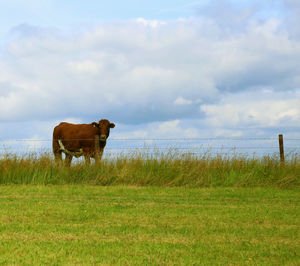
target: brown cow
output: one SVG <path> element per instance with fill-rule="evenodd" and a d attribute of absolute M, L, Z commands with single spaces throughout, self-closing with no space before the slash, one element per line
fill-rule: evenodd
<path fill-rule="evenodd" d="M 101 159 L 106 142 L 110 132 L 110 128 L 114 128 L 116 124 L 110 123 L 107 119 L 103 119 L 98 122 L 94 122 L 90 124 L 74 124 L 63 122 L 54 128 L 53 135 L 53 151 L 55 158 L 56 163 L 62 163 L 62 152 L 66 153 L 65 154 L 65 165 L 70 166 L 73 156 L 77 158 L 83 155 L 86 161 L 86 164 L 90 164 L 90 159 L 91 157 L 95 159 L 97 164 Z"/>

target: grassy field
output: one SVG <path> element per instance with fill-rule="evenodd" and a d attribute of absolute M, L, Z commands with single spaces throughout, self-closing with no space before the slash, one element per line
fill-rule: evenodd
<path fill-rule="evenodd" d="M 153 156 L 137 153 L 119 157 L 113 160 L 103 160 L 100 165 L 86 166 L 78 162 L 69 168 L 55 166 L 52 157 L 48 154 L 17 156 L 10 153 L 0 158 L 0 264 L 45 264 L 58 265 L 62 264 L 149 265 L 227 265 L 300 265 L 300 237 L 299 227 L 300 221 L 300 156 L 293 156 L 283 165 L 276 157 L 252 158 L 238 156 L 232 157 L 218 156 L 212 157 L 206 154 L 200 157 L 170 153 L 166 155 L 157 154 Z"/>
<path fill-rule="evenodd" d="M 282 190 L 275 188 L 221 188 L 151 187 L 63 185 L 59 186 L 1 185 L 0 193 L 0 264 L 45 264 L 58 265 L 63 264 L 150 265 L 227 265 L 300 265 L 300 233 L 299 229 L 300 197 L 299 189 Z"/>
<path fill-rule="evenodd" d="M 158 154 L 149 156 L 138 152 L 135 154 L 121 156 L 114 160 L 103 160 L 99 166 L 95 166 L 87 167 L 83 164 L 78 163 L 69 168 L 55 166 L 52 157 L 48 154 L 44 154 L 37 156 L 30 154 L 26 156 L 19 157 L 15 155 L 5 155 L 0 160 L 0 184 L 33 184 L 46 185 L 51 184 L 55 185 L 70 184 L 103 185 L 165 186 L 214 187 L 267 187 L 290 188 L 300 187 L 300 159 L 299 155 L 291 156 L 285 164 L 281 164 L 276 156 L 272 157 L 268 156 L 261 158 L 236 156 L 232 157 L 220 156 L 209 156 L 209 154 L 204 154 L 200 157 L 195 157 L 187 155 L 181 155 L 175 152 L 164 155 Z"/>

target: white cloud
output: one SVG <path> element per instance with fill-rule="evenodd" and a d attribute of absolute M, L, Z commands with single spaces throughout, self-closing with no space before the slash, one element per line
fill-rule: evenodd
<path fill-rule="evenodd" d="M 199 128 L 196 129 L 197 123 L 187 123 L 182 120 L 177 119 L 163 122 L 157 122 L 149 123 L 141 125 L 129 126 L 123 127 L 125 126 L 121 124 L 117 124 L 118 130 L 113 132 L 112 138 L 129 139 L 141 138 L 142 139 L 161 139 L 161 138 L 165 139 L 188 138 L 195 138 L 201 136 Z"/>
<path fill-rule="evenodd" d="M 258 92 L 254 93 L 246 92 L 224 96 L 218 104 L 205 104 L 201 106 L 201 109 L 207 116 L 206 120 L 208 124 L 214 127 L 225 128 L 244 127 L 242 128 L 253 127 L 261 127 L 265 128 L 270 127 L 300 127 L 300 100 L 299 93 L 293 92 L 287 93 L 267 91 L 262 93 Z M 262 94 L 268 94 L 267 97 Z"/>
<path fill-rule="evenodd" d="M 174 102 L 175 105 L 189 105 L 193 103 L 193 101 L 189 100 L 186 99 L 182 97 L 178 97 Z"/>
<path fill-rule="evenodd" d="M 85 122 L 80 119 L 76 118 L 68 117 L 69 118 L 64 118 L 62 121 L 70 123 L 77 124 L 79 124 Z M 61 121 L 57 121 L 57 124 L 61 122 Z M 95 122 L 97 122 L 96 120 Z"/>
<path fill-rule="evenodd" d="M 77 74 L 91 74 L 95 75 L 100 73 L 102 66 L 99 64 L 90 60 L 84 60 L 82 61 L 72 62 L 68 63 L 68 65 L 71 71 Z"/>
<path fill-rule="evenodd" d="M 299 127 L 300 49 L 300 41 L 296 37 L 294 29 L 286 26 L 290 23 L 281 17 L 258 19 L 252 14 L 253 10 L 245 10 L 237 20 L 243 22 L 237 27 L 225 17 L 218 19 L 212 15 L 166 21 L 140 19 L 100 25 L 75 33 L 25 25 L 16 28 L 7 46 L 0 51 L 0 122 L 14 121 L 20 123 L 26 121 L 60 121 L 67 117 L 75 117 L 74 121 L 91 122 L 107 117 L 118 124 L 134 125 L 129 135 L 138 137 L 165 136 L 194 136 L 226 134 L 236 136 L 243 134 L 250 128 L 257 127 L 261 128 L 268 127 L 273 128 L 283 125 L 297 131 Z M 221 21 L 225 21 L 227 26 L 222 26 Z M 42 136 L 45 131 L 38 129 Z"/>
<path fill-rule="evenodd" d="M 288 33 L 280 29 L 278 21 L 269 20 L 264 23 L 250 23 L 242 35 L 233 32 L 224 33 L 218 25 L 200 18 L 192 18 L 178 21 L 170 21 L 149 31 L 148 26 L 137 22 L 128 22 L 124 24 L 111 24 L 100 26 L 76 35 L 43 29 L 41 33 L 23 35 L 10 43 L 2 52 L 0 68 L 0 91 L 1 95 L 0 120 L 22 120 L 60 117 L 64 116 L 89 117 L 109 115 L 123 123 L 135 123 L 161 121 L 201 116 L 196 99 L 201 99 L 203 103 L 217 99 L 221 91 L 232 91 L 249 90 L 254 87 L 263 89 L 267 87 L 276 90 L 300 88 L 299 76 L 300 42 L 289 39 Z"/>
<path fill-rule="evenodd" d="M 156 20 L 147 20 L 143 18 L 139 18 L 135 20 L 137 21 L 135 22 L 142 24 L 144 26 L 148 26 L 154 28 L 155 28 L 161 25 L 165 25 L 166 23 L 167 22 Z"/>

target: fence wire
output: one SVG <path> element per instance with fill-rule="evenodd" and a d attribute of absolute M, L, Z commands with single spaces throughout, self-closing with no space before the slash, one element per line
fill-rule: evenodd
<path fill-rule="evenodd" d="M 170 153 L 195 155 L 196 156 L 205 154 L 214 155 L 237 155 L 245 156 L 250 155 L 261 156 L 279 154 L 278 138 L 274 137 L 204 137 L 202 138 L 109 138 L 104 152 L 104 157 L 108 158 L 123 155 L 141 153 L 147 155 L 159 156 Z M 19 155 L 31 153 L 52 153 L 52 139 L 0 139 L 0 154 L 14 154 Z M 292 154 L 298 156 L 300 153 L 300 138 L 284 138 L 284 149 L 286 155 Z M 71 139 L 65 141 L 79 141 L 82 139 Z M 89 140 L 94 142 L 94 139 Z"/>
<path fill-rule="evenodd" d="M 277 138 L 273 137 L 261 137 L 263 138 L 255 137 L 246 137 L 248 138 L 242 137 L 209 137 L 205 138 L 109 138 L 108 141 L 214 141 L 212 140 L 218 141 L 231 140 L 236 141 L 257 140 L 277 140 L 278 142 L 278 136 Z M 9 141 L 16 142 L 51 142 L 54 140 L 52 139 L 0 139 L 0 142 L 11 142 Z M 70 141 L 95 140 L 93 139 L 75 139 L 71 138 L 73 139 L 64 139 L 64 141 Z M 300 141 L 300 138 L 284 138 L 285 141 Z"/>

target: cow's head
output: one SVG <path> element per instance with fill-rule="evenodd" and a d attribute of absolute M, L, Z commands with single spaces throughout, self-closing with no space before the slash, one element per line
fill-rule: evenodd
<path fill-rule="evenodd" d="M 114 128 L 115 126 L 115 124 L 114 123 L 110 123 L 109 120 L 105 119 L 103 119 L 98 122 L 94 122 L 91 124 L 95 127 L 98 127 L 99 129 L 100 140 L 101 142 L 105 142 L 109 136 L 110 130 L 110 128 Z"/>

